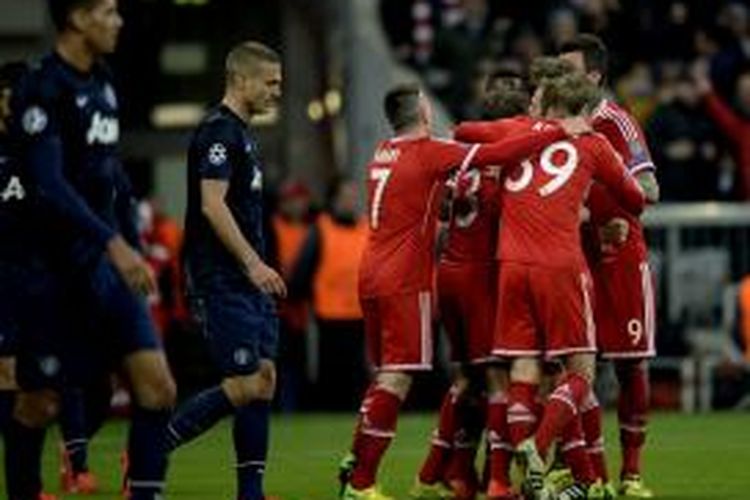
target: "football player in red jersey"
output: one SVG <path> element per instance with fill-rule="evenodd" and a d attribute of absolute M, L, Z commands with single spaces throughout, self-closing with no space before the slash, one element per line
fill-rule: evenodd
<path fill-rule="evenodd" d="M 587 254 L 596 292 L 595 315 L 598 347 L 603 358 L 613 360 L 620 387 L 618 406 L 622 460 L 620 492 L 627 496 L 638 498 L 652 498 L 654 493 L 644 485 L 641 475 L 641 452 L 645 439 L 647 421 L 649 389 L 647 360 L 655 356 L 655 306 L 652 277 L 648 262 L 648 254 L 643 227 L 638 217 L 619 205 L 601 185 L 593 184 L 587 205 L 591 214 L 588 249 L 595 250 Z M 642 131 L 636 120 L 626 111 L 609 99 L 602 98 L 592 113 L 592 127 L 607 138 L 642 187 L 650 204 L 658 201 L 659 189 L 652 160 Z M 594 84 L 601 87 L 606 82 L 608 54 L 604 43 L 595 36 L 583 34 L 562 47 L 560 57 L 571 63 Z M 599 234 L 604 225 L 613 220 L 626 221 L 628 230 L 621 245 L 601 244 Z M 592 452 L 592 457 L 603 457 L 601 443 L 596 442 L 597 429 L 587 429 L 587 440 Z M 606 468 L 600 460 L 601 473 L 606 474 Z"/>
<path fill-rule="evenodd" d="M 379 143 L 367 170 L 370 234 L 363 254 L 360 271 L 360 297 L 371 359 L 379 371 L 364 397 L 353 439 L 351 456 L 342 462 L 342 497 L 346 499 L 382 500 L 388 499 L 375 484 L 378 465 L 395 433 L 398 411 L 409 390 L 413 372 L 432 369 L 432 334 L 435 245 L 437 210 L 444 184 L 453 169 L 469 166 L 497 165 L 515 161 L 550 143 L 589 128 L 581 119 L 562 121 L 562 128 L 555 127 L 487 145 L 468 145 L 432 138 L 430 134 L 432 114 L 429 102 L 416 85 L 405 85 L 389 91 L 384 101 L 385 113 L 397 136 Z"/>
<path fill-rule="evenodd" d="M 442 403 L 437 427 L 434 432 L 429 452 L 410 495 L 416 499 L 453 498 L 463 499 L 475 497 L 480 485 L 474 466 L 477 448 L 486 422 L 484 392 L 486 367 L 494 368 L 498 360 L 491 355 L 495 308 L 497 263 L 495 258 L 499 216 L 499 200 L 500 172 L 498 167 L 483 170 L 471 169 L 463 179 L 463 185 L 453 182 L 449 195 L 451 205 L 447 237 L 438 267 L 437 285 L 439 318 L 449 336 L 452 360 L 456 366 L 454 380 Z M 529 108 L 530 94 L 523 78 L 516 72 L 501 70 L 490 75 L 485 83 L 484 113 L 489 122 L 465 123 L 456 129 L 455 139 L 464 142 L 490 142 L 503 139 L 505 134 L 493 134 L 493 139 L 487 141 L 471 138 L 471 129 L 479 127 L 483 131 L 500 120 L 524 115 Z M 503 459 L 495 461 L 497 470 L 506 478 L 512 451 L 501 430 L 489 436 L 491 453 Z M 505 421 L 504 391 L 491 402 L 494 413 L 500 406 Z M 504 132 L 511 133 L 511 124 L 504 127 Z M 523 127 L 523 132 L 529 132 L 532 127 Z"/>
<path fill-rule="evenodd" d="M 493 353 L 512 358 L 508 419 L 510 437 L 527 466 L 526 485 L 535 496 L 542 487 L 542 477 L 547 468 L 547 455 L 553 441 L 560 439 L 564 456 L 579 484 L 575 485 L 581 494 L 591 497 L 604 493 L 603 485 L 596 481 L 586 450 L 580 444 L 583 438 L 579 413 L 590 393 L 595 369 L 596 342 L 590 276 L 580 243 L 580 213 L 591 182 L 595 180 L 605 186 L 619 204 L 634 212 L 641 211 L 645 203 L 644 193 L 605 138 L 598 134 L 589 134 L 551 144 L 539 154 L 519 164 L 505 179 L 502 201 L 503 222 L 501 228 L 499 255 L 501 264 L 499 301 Z M 598 91 L 582 75 L 571 74 L 542 82 L 541 109 L 547 119 L 578 115 L 586 111 L 598 96 Z M 541 359 L 563 361 L 566 369 L 558 380 L 545 405 L 543 418 L 532 438 L 534 408 L 541 372 Z"/>

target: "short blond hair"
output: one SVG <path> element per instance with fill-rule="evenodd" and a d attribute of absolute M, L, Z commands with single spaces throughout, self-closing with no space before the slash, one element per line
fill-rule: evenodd
<path fill-rule="evenodd" d="M 572 116 L 590 113 L 600 101 L 602 96 L 600 89 L 581 73 L 571 73 L 560 77 L 543 80 L 542 87 L 541 108 L 545 115 L 552 107 L 561 110 Z"/>
<path fill-rule="evenodd" d="M 229 52 L 225 60 L 225 69 L 226 77 L 228 82 L 238 75 L 246 75 L 253 72 L 256 69 L 259 62 L 264 62 L 276 64 L 280 63 L 280 56 L 276 51 L 265 45 L 259 42 L 253 41 L 246 41 L 234 46 Z"/>
<path fill-rule="evenodd" d="M 534 88 L 542 85 L 543 81 L 547 79 L 558 78 L 576 71 L 575 67 L 569 61 L 554 57 L 545 56 L 536 58 L 532 62 L 529 71 L 529 79 L 530 85 Z"/>

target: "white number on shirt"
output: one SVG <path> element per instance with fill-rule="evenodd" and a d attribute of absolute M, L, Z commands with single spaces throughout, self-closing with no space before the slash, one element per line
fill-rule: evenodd
<path fill-rule="evenodd" d="M 540 156 L 540 165 L 543 171 L 553 178 L 547 183 L 538 189 L 539 194 L 543 197 L 549 196 L 561 188 L 568 181 L 578 165 L 578 153 L 575 147 L 569 142 L 565 141 L 561 141 L 553 144 L 544 149 Z M 524 160 L 521 164 L 521 171 L 519 176 L 515 180 L 509 177 L 506 181 L 505 186 L 506 190 L 513 192 L 518 192 L 528 187 L 532 180 L 533 176 L 533 164 L 528 160 Z M 554 155 L 559 152 L 565 153 L 565 161 L 560 165 L 555 165 L 552 160 Z"/>
<path fill-rule="evenodd" d="M 380 212 L 382 200 L 386 186 L 391 174 L 391 168 L 373 168 L 370 172 L 370 180 L 377 182 L 375 188 L 371 210 L 370 224 L 372 229 L 378 229 Z"/>

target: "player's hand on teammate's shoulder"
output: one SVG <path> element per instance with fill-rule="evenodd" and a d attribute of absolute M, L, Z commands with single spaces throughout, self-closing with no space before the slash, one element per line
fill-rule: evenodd
<path fill-rule="evenodd" d="M 286 286 L 280 275 L 273 269 L 264 263 L 259 259 L 246 265 L 246 274 L 254 285 L 264 293 L 284 298 L 287 294 Z"/>
<path fill-rule="evenodd" d="M 588 119 L 582 116 L 578 116 L 574 117 L 566 118 L 558 120 L 560 125 L 567 135 L 573 137 L 589 133 L 593 130 Z"/>
<path fill-rule="evenodd" d="M 118 235 L 111 239 L 107 245 L 107 254 L 110 260 L 122 277 L 126 283 L 135 293 L 146 296 L 156 292 L 157 288 L 156 281 L 153 272 L 141 255 L 130 246 L 122 237 Z"/>

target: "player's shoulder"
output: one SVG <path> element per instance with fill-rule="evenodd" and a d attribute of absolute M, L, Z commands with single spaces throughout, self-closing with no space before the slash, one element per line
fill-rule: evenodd
<path fill-rule="evenodd" d="M 640 138 L 640 126 L 637 121 L 627 109 L 610 99 L 604 98 L 592 113 L 592 117 L 594 128 L 606 124 L 614 125 L 624 137 L 630 140 Z"/>
<path fill-rule="evenodd" d="M 208 110 L 205 116 L 201 121 L 196 130 L 194 137 L 194 141 L 199 142 L 220 142 L 230 144 L 241 140 L 243 131 L 242 125 L 234 115 L 223 106 L 217 106 Z"/>
<path fill-rule="evenodd" d="M 48 54 L 43 57 L 31 60 L 27 62 L 27 69 L 18 81 L 18 83 L 14 92 L 14 96 L 18 102 L 24 102 L 30 100 L 45 102 L 51 102 L 61 97 L 64 92 L 64 82 L 60 69 L 56 63 L 54 55 Z"/>

